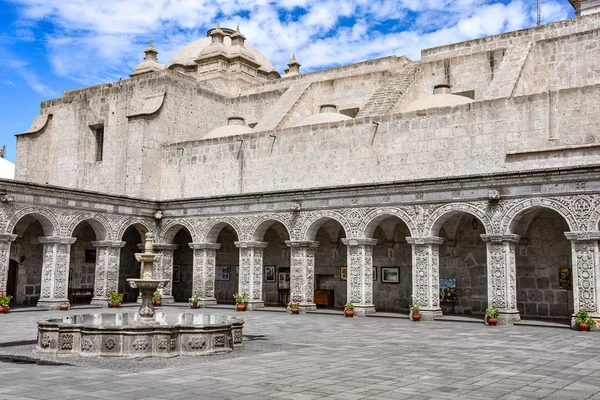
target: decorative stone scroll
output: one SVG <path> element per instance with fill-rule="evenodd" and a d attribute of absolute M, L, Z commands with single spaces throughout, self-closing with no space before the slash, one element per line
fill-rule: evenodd
<path fill-rule="evenodd" d="M 566 232 L 565 235 L 567 239 L 571 241 L 572 246 L 573 286 L 574 308 L 575 312 L 582 308 L 586 308 L 586 310 L 595 316 L 600 316 L 600 308 L 598 303 L 600 298 L 600 287 L 599 283 L 600 275 L 600 253 L 599 249 L 600 231 L 588 231 L 586 232 Z"/>
<path fill-rule="evenodd" d="M 17 235 L 13 234 L 0 234 L 0 291 L 4 292 L 6 291 L 10 258 L 10 250 L 11 242 L 17 238 Z"/>
<path fill-rule="evenodd" d="M 236 247 L 240 248 L 239 273 L 239 280 L 238 293 L 249 293 L 249 299 L 247 305 L 247 309 L 251 310 L 255 308 L 260 308 L 264 307 L 264 301 L 262 298 L 263 264 L 263 251 L 267 244 L 266 242 L 260 242 L 251 241 L 247 242 L 235 242 Z"/>
<path fill-rule="evenodd" d="M 506 324 L 511 324 L 521 319 L 517 308 L 516 283 L 516 262 L 515 251 L 520 239 L 520 235 L 510 234 L 498 235 L 482 234 L 481 236 L 487 245 L 488 307 L 499 308 L 499 323 Z"/>
<path fill-rule="evenodd" d="M 118 290 L 120 251 L 126 242 L 120 241 L 93 241 L 92 244 L 96 249 L 97 253 L 96 258 L 94 296 L 92 299 L 91 304 L 108 307 L 107 293 Z"/>
<path fill-rule="evenodd" d="M 64 302 L 68 302 L 68 280 L 71 245 L 77 240 L 73 237 L 67 237 L 51 236 L 38 238 L 39 242 L 44 245 L 43 252 L 42 279 L 41 286 L 41 295 L 36 307 L 58 309 L 60 304 Z"/>
<path fill-rule="evenodd" d="M 375 307 L 373 303 L 372 284 L 373 280 L 372 261 L 372 249 L 377 243 L 377 239 L 346 238 L 341 240 L 347 247 L 348 273 L 347 287 L 348 301 L 353 301 L 355 308 L 355 314 L 358 316 L 364 316 L 367 314 L 375 312 Z"/>
<path fill-rule="evenodd" d="M 441 308 L 439 304 L 439 245 L 443 243 L 444 239 L 439 237 L 430 236 L 428 237 L 406 237 L 407 242 L 412 245 L 413 269 L 413 302 L 421 308 L 421 312 L 423 320 L 429 320 L 442 315 Z"/>
<path fill-rule="evenodd" d="M 214 292 L 215 284 L 215 266 L 216 250 L 220 248 L 222 244 L 212 243 L 190 243 L 189 245 L 193 250 L 193 289 L 192 296 L 201 296 L 204 305 L 216 305 L 216 300 Z"/>
<path fill-rule="evenodd" d="M 285 241 L 286 245 L 290 247 L 291 252 L 290 285 L 290 300 L 300 302 L 300 310 L 316 310 L 316 305 L 314 302 L 314 278 L 315 249 L 319 246 L 319 242 L 313 241 Z"/>

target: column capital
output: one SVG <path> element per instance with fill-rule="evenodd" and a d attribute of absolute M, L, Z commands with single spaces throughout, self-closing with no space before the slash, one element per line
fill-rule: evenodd
<path fill-rule="evenodd" d="M 0 234 L 0 242 L 10 242 L 14 241 L 17 237 L 17 235 L 15 234 Z"/>
<path fill-rule="evenodd" d="M 189 247 L 195 250 L 206 249 L 213 249 L 217 250 L 221 248 L 221 244 L 217 243 L 188 243 Z"/>
<path fill-rule="evenodd" d="M 566 238 L 571 241 L 600 241 L 600 231 L 579 231 L 577 232 L 566 232 L 564 233 Z"/>
<path fill-rule="evenodd" d="M 93 247 L 100 248 L 121 248 L 127 243 L 124 241 L 111 241 L 105 240 L 103 241 L 92 241 L 91 243 Z"/>
<path fill-rule="evenodd" d="M 484 242 L 499 243 L 507 242 L 510 243 L 515 243 L 515 244 L 519 243 L 519 241 L 521 237 L 519 235 L 515 234 L 481 234 L 480 236 Z"/>
<path fill-rule="evenodd" d="M 315 248 L 319 247 L 320 243 L 317 241 L 312 241 L 304 240 L 306 241 L 296 240 L 286 240 L 285 242 L 288 247 L 306 247 Z"/>
<path fill-rule="evenodd" d="M 236 241 L 237 242 L 234 242 L 235 246 L 239 248 L 266 248 L 268 244 L 267 242 L 253 241 L 248 241 L 244 242 L 240 241 Z"/>
<path fill-rule="evenodd" d="M 406 239 L 409 244 L 414 245 L 429 245 L 431 244 L 435 245 L 439 245 L 443 243 L 444 242 L 444 238 L 434 236 L 430 236 L 428 237 L 407 237 Z"/>
<path fill-rule="evenodd" d="M 75 243 L 77 239 L 76 237 L 70 237 L 50 236 L 46 236 L 44 237 L 38 237 L 38 241 L 42 244 L 70 244 L 68 245 Z"/>
<path fill-rule="evenodd" d="M 377 239 L 367 238 L 343 238 L 342 241 L 345 245 L 350 246 L 373 246 L 377 245 L 378 241 Z"/>
<path fill-rule="evenodd" d="M 180 246 L 176 244 L 158 243 L 153 243 L 153 248 L 157 250 L 175 250 Z"/>

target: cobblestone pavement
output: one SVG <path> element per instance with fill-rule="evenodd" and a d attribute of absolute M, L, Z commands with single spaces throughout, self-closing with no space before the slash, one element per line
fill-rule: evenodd
<path fill-rule="evenodd" d="M 80 366 L 1 362 L 2 376 L 0 399 L 92 399 L 105 398 L 132 399 L 315 399 L 321 398 L 340 399 L 510 399 L 533 398 L 570 399 L 600 398 L 600 334 L 532 326 L 488 327 L 483 324 L 438 321 L 416 323 L 396 318 L 345 318 L 341 315 L 306 314 L 297 316 L 282 312 L 256 312 L 237 313 L 245 319 L 244 333 L 249 339 L 243 352 L 231 357 L 205 357 L 197 362 L 163 364 L 156 362 L 145 372 L 131 372 L 120 367 L 110 369 L 110 362 Z M 30 311 L 0 315 L 1 343 L 3 353 L 11 351 L 11 342 L 35 340 L 36 321 L 65 313 L 57 311 Z M 214 314 L 234 315 L 234 311 L 230 308 L 199 310 Z M 162 307 L 167 311 L 182 311 L 176 307 Z M 138 365 L 144 361 L 128 360 L 124 362 Z M 88 312 L 91 310 L 72 310 L 71 314 Z M 30 343 L 26 351 L 32 356 Z"/>

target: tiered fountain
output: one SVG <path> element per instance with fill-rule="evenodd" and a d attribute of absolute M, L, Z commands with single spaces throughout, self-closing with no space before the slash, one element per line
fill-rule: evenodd
<path fill-rule="evenodd" d="M 152 275 L 153 265 L 161 256 L 152 252 L 152 234 L 148 233 L 146 237 L 144 252 L 136 254 L 136 259 L 142 263 L 142 279 L 127 279 L 132 288 L 138 288 L 142 295 L 142 301 L 138 313 L 102 313 L 77 315 L 38 322 L 38 340 L 36 348 L 38 352 L 62 355 L 76 354 L 84 356 L 111 356 L 142 357 L 153 356 L 170 357 L 180 355 L 203 355 L 227 352 L 242 346 L 242 337 L 243 319 L 232 317 L 201 314 L 192 312 L 176 313 L 155 312 L 152 297 L 157 289 L 164 287 L 168 280 L 154 279 Z"/>

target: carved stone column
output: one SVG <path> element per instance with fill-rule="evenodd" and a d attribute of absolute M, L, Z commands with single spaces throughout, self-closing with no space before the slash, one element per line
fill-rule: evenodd
<path fill-rule="evenodd" d="M 236 247 L 240 248 L 239 273 L 239 280 L 238 293 L 248 293 L 249 297 L 246 309 L 251 310 L 264 307 L 264 301 L 262 297 L 263 277 L 263 251 L 267 244 L 266 242 L 260 242 L 251 241 L 247 242 L 235 242 Z"/>
<path fill-rule="evenodd" d="M 113 291 L 118 291 L 120 253 L 126 242 L 122 241 L 93 241 L 92 244 L 96 249 L 95 283 L 94 286 L 94 296 L 90 304 L 96 305 L 100 305 L 104 307 L 108 307 L 108 302 L 107 293 Z"/>
<path fill-rule="evenodd" d="M 377 243 L 377 239 L 349 238 L 341 240 L 347 247 L 348 278 L 347 283 L 347 299 L 354 303 L 355 316 L 365 316 L 368 314 L 375 313 L 375 307 L 373 303 L 373 274 L 372 249 Z"/>
<path fill-rule="evenodd" d="M 68 295 L 68 281 L 71 245 L 77 240 L 73 237 L 66 237 L 53 236 L 38 238 L 39 242 L 44 245 L 43 252 L 42 279 L 41 286 L 41 294 L 36 307 L 59 309 L 59 305 L 64 302 L 69 302 Z"/>
<path fill-rule="evenodd" d="M 216 250 L 220 248 L 222 244 L 214 243 L 190 243 L 189 245 L 193 250 L 193 273 L 192 296 L 201 296 L 203 305 L 217 305 L 214 291 L 215 285 L 215 268 Z"/>
<path fill-rule="evenodd" d="M 17 238 L 17 235 L 13 234 L 0 234 L 0 292 L 6 292 L 7 288 L 7 284 L 8 274 L 10 259 L 10 250 L 11 242 Z"/>
<path fill-rule="evenodd" d="M 497 235 L 487 234 L 482 234 L 481 237 L 487 244 L 487 253 L 488 307 L 499 309 L 499 324 L 506 324 L 510 325 L 520 320 L 520 316 L 517 306 L 516 281 L 516 260 L 515 251 L 520 239 L 520 235 L 512 234 Z"/>
<path fill-rule="evenodd" d="M 155 263 L 153 273 L 153 277 L 156 279 L 169 279 L 169 281 L 163 288 L 158 290 L 161 294 L 163 303 L 167 304 L 174 303 L 174 298 L 172 294 L 173 263 L 174 252 L 179 246 L 175 244 L 156 243 L 152 245 L 155 252 L 162 255 L 158 262 Z"/>
<path fill-rule="evenodd" d="M 412 249 L 413 267 L 412 265 L 413 302 L 421 308 L 422 320 L 432 320 L 436 317 L 442 316 L 442 312 L 439 303 L 439 245 L 443 243 L 444 239 L 439 237 L 407 237 L 407 242 L 412 245 Z"/>
<path fill-rule="evenodd" d="M 590 231 L 588 232 L 566 232 L 565 235 L 567 239 L 571 241 L 572 249 L 572 257 L 574 310 L 576 312 L 582 308 L 586 308 L 588 312 L 597 318 L 600 317 L 600 253 L 599 249 L 600 231 Z"/>
<path fill-rule="evenodd" d="M 304 312 L 310 310 L 316 310 L 316 305 L 314 302 L 314 294 L 315 290 L 314 286 L 315 276 L 314 268 L 315 258 L 315 249 L 319 246 L 319 242 L 313 241 L 286 241 L 286 245 L 290 247 L 291 252 L 290 275 L 290 300 L 300 302 L 300 312 Z"/>

